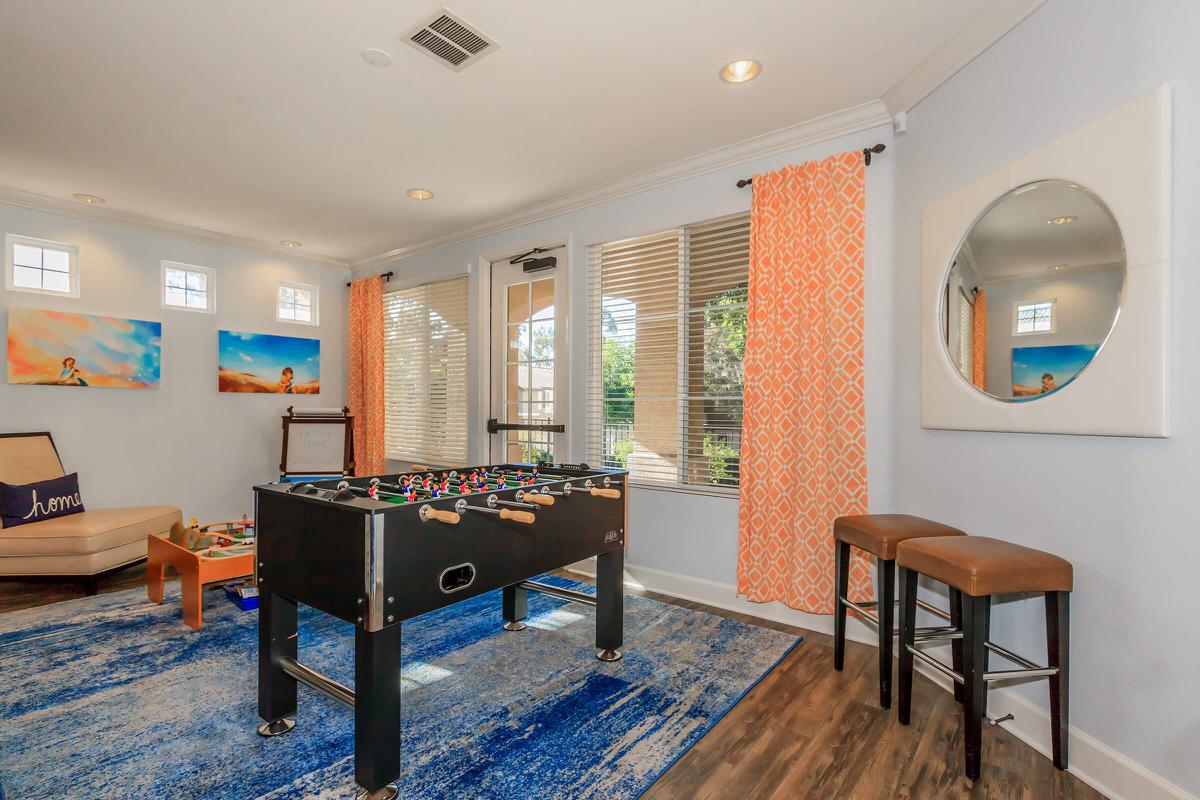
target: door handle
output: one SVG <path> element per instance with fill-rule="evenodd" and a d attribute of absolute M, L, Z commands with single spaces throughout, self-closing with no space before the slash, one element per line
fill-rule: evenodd
<path fill-rule="evenodd" d="M 487 433 L 493 434 L 503 431 L 517 430 L 538 432 L 561 433 L 565 433 L 565 425 L 561 424 L 537 423 L 500 423 L 497 419 L 493 418 L 487 421 Z"/>

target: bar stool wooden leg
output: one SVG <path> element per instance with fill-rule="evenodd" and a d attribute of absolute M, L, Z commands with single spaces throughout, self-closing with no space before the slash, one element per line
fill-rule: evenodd
<path fill-rule="evenodd" d="M 880 702 L 882 708 L 889 709 L 891 705 L 893 662 L 893 642 L 895 610 L 895 560 L 877 559 L 877 586 L 878 646 Z"/>
<path fill-rule="evenodd" d="M 913 570 L 899 568 L 899 604 L 900 608 L 899 629 L 899 665 L 898 669 L 899 689 L 899 698 L 898 719 L 901 724 L 907 725 L 910 721 L 914 656 L 907 648 L 915 642 L 915 626 L 917 583 L 918 574 Z"/>
<path fill-rule="evenodd" d="M 835 600 L 834 623 L 834 665 L 836 670 L 842 671 L 844 664 L 846 629 L 846 618 L 847 610 L 842 600 L 847 597 L 848 589 L 850 558 L 850 544 L 842 541 L 835 541 Z"/>
<path fill-rule="evenodd" d="M 1068 761 L 1069 721 L 1069 699 L 1068 695 L 1069 681 L 1069 591 L 1045 592 L 1046 622 L 1048 649 L 1048 666 L 1058 668 L 1059 672 L 1049 678 L 1049 687 L 1051 715 L 1053 763 L 1059 770 L 1066 770 Z"/>
<path fill-rule="evenodd" d="M 965 744 L 965 771 L 968 778 L 976 780 L 980 777 L 982 748 L 982 725 L 985 714 L 987 686 L 984 677 L 987 661 L 987 623 L 990 613 L 990 596 L 974 596 L 962 594 L 964 684 L 963 691 L 964 740 Z"/>
<path fill-rule="evenodd" d="M 961 631 L 962 625 L 962 595 L 960 590 L 949 588 L 949 606 L 950 624 Z M 963 669 L 963 643 L 961 638 L 954 638 L 951 643 L 952 669 L 962 675 Z M 960 705 L 963 701 L 963 685 L 954 681 L 953 690 L 954 698 Z"/>

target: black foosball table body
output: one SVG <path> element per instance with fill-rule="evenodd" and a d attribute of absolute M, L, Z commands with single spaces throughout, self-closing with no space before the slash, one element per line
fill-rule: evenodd
<path fill-rule="evenodd" d="M 520 630 L 527 615 L 527 591 L 540 591 L 596 606 L 596 644 L 601 660 L 617 660 L 622 642 L 622 578 L 627 525 L 626 471 L 590 469 L 585 465 L 542 465 L 531 486 L 531 465 L 503 464 L 418 474 L 416 485 L 429 476 L 438 496 L 425 487 L 407 495 L 401 475 L 255 486 L 256 575 L 260 596 L 259 715 L 266 721 L 259 732 L 269 736 L 290 731 L 297 708 L 297 685 L 301 682 L 355 708 L 355 778 L 366 793 L 384 792 L 400 775 L 401 621 L 497 589 L 503 589 L 500 615 L 509 630 Z M 297 656 L 297 604 L 303 603 L 356 626 L 355 689 L 344 687 L 303 665 Z M 596 597 L 530 581 L 535 575 L 597 556 Z M 500 474 L 517 485 L 497 486 Z M 470 474 L 481 476 L 482 484 L 471 482 Z"/>

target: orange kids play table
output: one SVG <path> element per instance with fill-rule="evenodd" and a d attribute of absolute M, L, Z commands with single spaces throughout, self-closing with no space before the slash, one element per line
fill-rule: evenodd
<path fill-rule="evenodd" d="M 186 624 L 197 631 L 202 628 L 202 588 L 206 584 L 247 576 L 253 573 L 253 544 L 236 544 L 227 547 L 211 546 L 193 550 L 187 546 L 188 542 L 181 537 L 179 543 L 172 541 L 171 534 L 153 534 L 147 537 L 147 589 L 150 602 L 162 603 L 165 566 L 169 564 L 180 573 L 183 616 Z M 243 534 L 254 524 L 250 521 L 212 523 L 188 532 L 194 537 L 233 538 L 234 533 Z M 214 532 L 213 528 L 224 528 Z"/>

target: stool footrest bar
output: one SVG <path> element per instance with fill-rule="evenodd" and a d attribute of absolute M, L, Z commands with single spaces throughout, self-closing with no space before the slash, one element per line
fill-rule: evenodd
<path fill-rule="evenodd" d="M 940 672 L 947 677 L 958 683 L 965 683 L 964 676 L 910 644 L 907 649 L 913 656 L 917 660 L 931 667 Z"/>

